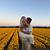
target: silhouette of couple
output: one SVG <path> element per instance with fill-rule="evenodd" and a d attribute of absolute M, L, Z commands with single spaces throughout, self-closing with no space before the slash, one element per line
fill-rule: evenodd
<path fill-rule="evenodd" d="M 22 50 L 31 50 L 31 44 L 34 44 L 34 36 L 32 34 L 32 28 L 31 23 L 32 19 L 29 17 L 26 18 L 25 16 L 22 16 L 20 20 L 20 29 L 19 36 L 22 42 Z"/>

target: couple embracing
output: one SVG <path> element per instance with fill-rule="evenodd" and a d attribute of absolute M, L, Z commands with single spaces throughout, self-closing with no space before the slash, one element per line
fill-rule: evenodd
<path fill-rule="evenodd" d="M 34 44 L 34 36 L 32 34 L 32 28 L 31 23 L 32 19 L 29 17 L 26 18 L 25 16 L 22 16 L 20 20 L 20 30 L 19 34 L 20 38 L 24 45 L 22 46 L 22 50 L 31 50 L 31 44 Z"/>

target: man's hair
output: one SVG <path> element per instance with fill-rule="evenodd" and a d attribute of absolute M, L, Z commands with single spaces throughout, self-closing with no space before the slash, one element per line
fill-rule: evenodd
<path fill-rule="evenodd" d="M 29 17 L 27 17 L 28 23 L 31 23 L 32 19 Z"/>

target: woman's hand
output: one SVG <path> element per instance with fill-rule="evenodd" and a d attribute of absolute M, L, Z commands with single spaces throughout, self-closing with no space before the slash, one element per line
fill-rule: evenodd
<path fill-rule="evenodd" d="M 23 24 L 25 24 L 28 28 L 29 25 L 26 20 L 23 20 Z"/>

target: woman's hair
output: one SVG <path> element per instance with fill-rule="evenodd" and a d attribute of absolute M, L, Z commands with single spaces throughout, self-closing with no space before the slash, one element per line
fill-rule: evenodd
<path fill-rule="evenodd" d="M 26 16 L 22 16 L 21 19 L 24 19 L 25 17 Z"/>
<path fill-rule="evenodd" d="M 28 24 L 29 23 L 31 23 L 32 19 L 29 17 L 27 17 Z"/>

